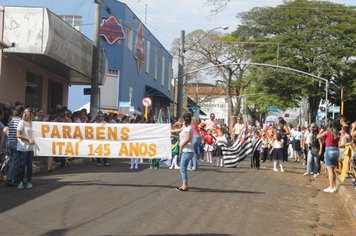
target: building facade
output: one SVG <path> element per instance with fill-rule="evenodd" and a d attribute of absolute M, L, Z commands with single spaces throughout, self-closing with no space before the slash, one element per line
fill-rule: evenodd
<path fill-rule="evenodd" d="M 100 28 L 100 32 L 101 38 L 100 45 L 104 50 L 108 59 L 108 73 L 106 77 L 105 85 L 101 87 L 100 98 L 100 105 L 101 109 L 119 109 L 125 113 L 145 110 L 142 102 L 143 98 L 148 97 L 152 100 L 152 105 L 150 109 L 153 114 L 157 115 L 160 109 L 167 110 L 171 103 L 172 57 L 169 53 L 131 10 L 127 5 L 118 1 L 111 0 L 107 0 L 101 7 L 101 16 L 102 20 Z"/>
<path fill-rule="evenodd" d="M 91 74 L 93 47 L 92 41 L 66 23 L 59 17 L 46 8 L 30 7 L 4 7 L 0 9 L 0 41 L 4 42 L 12 46 L 1 50 L 1 56 L 2 60 L 0 66 L 0 105 L 9 102 L 14 103 L 18 101 L 29 107 L 40 109 L 47 113 L 55 109 L 56 105 L 67 105 L 68 95 L 68 86 L 72 84 L 81 84 L 86 85 L 91 83 Z M 105 55 L 101 55 L 100 68 L 106 68 L 105 61 Z"/>

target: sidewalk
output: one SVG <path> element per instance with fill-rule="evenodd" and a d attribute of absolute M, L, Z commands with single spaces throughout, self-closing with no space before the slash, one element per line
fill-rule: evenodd
<path fill-rule="evenodd" d="M 340 183 L 339 179 L 337 178 L 338 191 L 341 196 L 345 202 L 345 203 L 347 207 L 351 212 L 355 219 L 356 219 L 356 188 L 352 183 L 352 178 L 346 178 L 344 182 L 345 183 Z"/>

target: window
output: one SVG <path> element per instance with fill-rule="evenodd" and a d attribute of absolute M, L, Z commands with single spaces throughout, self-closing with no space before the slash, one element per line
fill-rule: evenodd
<path fill-rule="evenodd" d="M 63 86 L 62 84 L 52 80 L 49 80 L 48 83 L 48 111 L 51 112 L 56 110 L 56 105 L 63 105 Z"/>
<path fill-rule="evenodd" d="M 132 51 L 133 43 L 133 32 L 131 28 L 129 27 L 131 26 L 127 26 L 127 45 L 126 45 L 129 50 Z"/>
<path fill-rule="evenodd" d="M 158 54 L 158 50 L 159 49 L 155 48 L 154 61 L 155 62 L 154 65 L 154 79 L 157 80 L 158 78 L 158 56 L 159 58 Z"/>
<path fill-rule="evenodd" d="M 147 41 L 147 45 L 146 50 L 147 50 L 146 55 L 146 61 L 145 59 L 146 63 L 146 73 L 150 74 L 149 73 L 150 65 L 150 55 L 151 57 L 150 52 L 150 43 L 151 45 L 150 41 Z"/>
<path fill-rule="evenodd" d="M 41 105 L 42 99 L 42 77 L 41 75 L 37 75 L 30 72 L 26 72 L 25 97 L 25 103 L 26 107 L 38 108 L 42 108 L 42 103 Z"/>
<path fill-rule="evenodd" d="M 161 81 L 161 85 L 164 86 L 165 80 L 165 68 L 166 70 L 165 65 L 165 57 L 162 56 L 162 68 Z"/>

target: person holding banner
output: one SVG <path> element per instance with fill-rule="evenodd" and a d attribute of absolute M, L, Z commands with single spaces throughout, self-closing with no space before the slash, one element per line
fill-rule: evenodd
<path fill-rule="evenodd" d="M 32 161 L 34 154 L 34 135 L 32 127 L 32 121 L 34 116 L 34 112 L 29 108 L 25 108 L 22 119 L 19 123 L 17 129 L 17 136 L 18 140 L 17 145 L 17 150 L 18 154 L 21 159 L 21 165 L 19 177 L 19 181 L 18 188 L 21 189 L 25 188 L 23 183 L 24 181 L 25 166 L 27 171 L 27 181 L 26 188 L 29 189 L 33 187 L 32 182 Z"/>
<path fill-rule="evenodd" d="M 95 123 L 100 123 L 104 124 L 108 122 L 105 121 L 104 113 L 101 111 L 99 111 L 97 115 Z M 101 166 L 102 161 L 104 165 L 105 166 L 110 166 L 110 163 L 108 162 L 108 158 L 96 158 L 97 164 L 97 166 Z"/>
<path fill-rule="evenodd" d="M 194 154 L 193 137 L 193 130 L 191 124 L 192 117 L 190 113 L 185 113 L 183 116 L 184 122 L 184 126 L 181 132 L 179 133 L 180 143 L 181 163 L 180 168 L 182 179 L 182 186 L 176 188 L 177 190 L 182 191 L 188 191 L 188 179 L 187 168 L 189 161 L 193 158 Z"/>

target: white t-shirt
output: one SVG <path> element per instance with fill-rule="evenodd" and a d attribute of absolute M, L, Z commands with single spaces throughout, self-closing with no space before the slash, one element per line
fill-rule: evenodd
<path fill-rule="evenodd" d="M 302 135 L 303 137 L 303 132 L 299 131 L 298 131 L 297 130 L 293 132 L 293 136 L 295 140 L 301 140 Z"/>
<path fill-rule="evenodd" d="M 183 143 L 186 139 L 187 133 L 190 133 L 191 137 L 190 141 L 183 147 L 182 152 L 194 152 L 193 139 L 193 130 L 191 125 L 185 127 L 184 128 L 179 134 L 180 140 L 180 144 L 184 144 Z"/>
<path fill-rule="evenodd" d="M 235 123 L 234 128 L 234 134 L 240 134 L 245 125 L 242 123 L 243 124 L 237 123 Z"/>
<path fill-rule="evenodd" d="M 215 121 L 211 120 L 212 119 L 208 119 L 205 121 L 206 127 L 205 128 L 206 130 L 211 129 L 209 130 L 214 130 L 216 125 Z"/>
<path fill-rule="evenodd" d="M 283 140 L 281 140 L 282 144 L 280 144 L 280 141 L 279 143 L 276 139 L 274 142 L 274 148 L 283 148 L 284 142 L 283 144 Z"/>
<path fill-rule="evenodd" d="M 311 132 L 307 131 L 306 131 L 304 135 L 305 139 L 305 143 L 311 145 L 312 143 L 312 138 L 313 134 Z"/>
<path fill-rule="evenodd" d="M 226 139 L 225 135 L 221 135 L 223 136 L 217 136 L 216 138 L 216 142 L 217 146 L 222 146 L 227 144 L 227 137 Z"/>
<path fill-rule="evenodd" d="M 30 139 L 34 139 L 34 136 L 32 126 L 32 122 L 31 124 L 22 120 L 21 120 L 18 125 L 17 130 L 20 131 L 21 131 L 22 135 L 29 137 Z M 23 140 L 18 138 L 17 146 L 17 150 L 20 151 L 33 151 L 33 145 L 30 145 L 28 141 L 27 140 Z"/>

